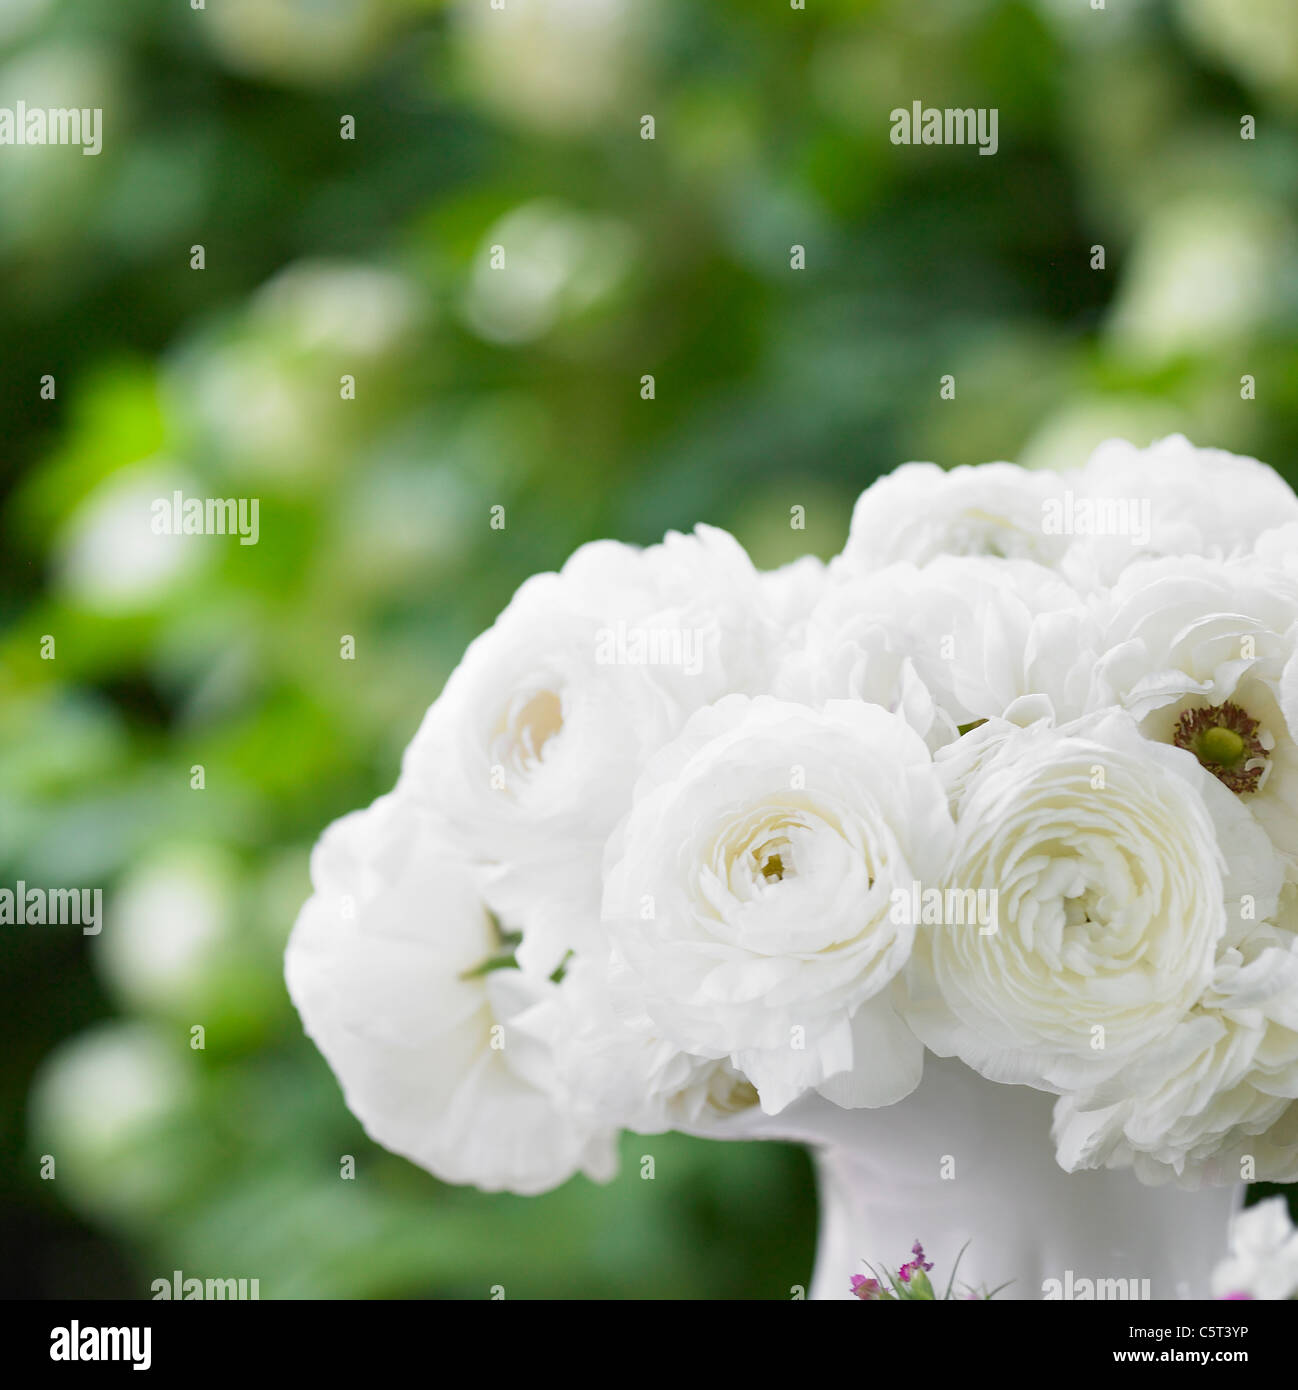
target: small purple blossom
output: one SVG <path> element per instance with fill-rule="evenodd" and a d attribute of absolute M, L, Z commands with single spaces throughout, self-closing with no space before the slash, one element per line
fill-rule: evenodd
<path fill-rule="evenodd" d="M 969 1289 L 965 1294 L 953 1294 L 956 1274 L 968 1243 L 958 1252 L 945 1292 L 940 1294 L 934 1290 L 927 1275 L 935 1266 L 927 1259 L 921 1241 L 916 1238 L 911 1251 L 913 1258 L 902 1265 L 895 1275 L 885 1269 L 886 1280 L 853 1274 L 850 1278 L 851 1295 L 865 1301 L 945 1301 L 955 1297 L 970 1301 L 991 1301 L 1005 1284 L 991 1291 Z M 1235 1292 L 1224 1296 L 1231 1298 L 1251 1298 L 1249 1293 Z"/>
<path fill-rule="evenodd" d="M 898 1272 L 898 1279 L 904 1283 L 909 1283 L 912 1274 L 919 1270 L 928 1271 L 933 1268 L 932 1263 L 925 1260 L 922 1244 L 917 1239 L 912 1248 L 912 1253 L 915 1259 L 902 1265 Z"/>

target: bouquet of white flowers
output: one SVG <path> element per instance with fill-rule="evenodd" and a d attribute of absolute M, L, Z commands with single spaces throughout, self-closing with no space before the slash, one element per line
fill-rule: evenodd
<path fill-rule="evenodd" d="M 1144 450 L 1112 441 L 1075 472 L 907 464 L 860 496 L 843 554 L 760 573 L 731 535 L 706 526 L 643 550 L 605 540 L 581 547 L 560 570 L 528 579 L 493 626 L 471 645 L 409 747 L 395 791 L 330 827 L 312 856 L 313 890 L 287 948 L 287 983 L 305 1024 L 372 1138 L 448 1180 L 533 1194 L 580 1172 L 610 1178 L 618 1130 L 761 1134 L 761 1122 L 813 1091 L 837 1108 L 888 1107 L 919 1085 L 927 1053 L 958 1060 L 987 1079 L 1053 1093 L 1055 1157 L 1064 1170 L 1129 1167 L 1147 1184 L 1298 1180 L 1298 499 L 1270 468 L 1173 437 Z"/>

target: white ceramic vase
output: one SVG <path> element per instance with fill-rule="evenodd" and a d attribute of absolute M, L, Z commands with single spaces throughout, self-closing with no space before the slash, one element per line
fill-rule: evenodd
<path fill-rule="evenodd" d="M 1243 1185 L 1185 1191 L 1174 1186 L 1145 1187 L 1127 1170 L 1066 1174 L 1056 1162 L 1049 1132 L 1054 1097 L 1027 1087 L 993 1084 L 956 1062 L 929 1056 L 921 1086 L 902 1103 L 878 1110 L 843 1110 L 815 1096 L 805 1097 L 780 1115 L 755 1121 L 751 1134 L 809 1143 L 817 1154 L 821 1206 L 817 1257 L 810 1298 L 850 1298 L 852 1274 L 868 1274 L 867 1265 L 899 1267 L 918 1239 L 935 1268 L 930 1276 L 940 1295 L 963 1245 L 956 1285 L 989 1290 L 1005 1284 L 997 1299 L 1072 1297 L 1178 1299 L 1210 1297 L 1210 1270 L 1226 1253 L 1228 1221 L 1242 1201 Z"/>

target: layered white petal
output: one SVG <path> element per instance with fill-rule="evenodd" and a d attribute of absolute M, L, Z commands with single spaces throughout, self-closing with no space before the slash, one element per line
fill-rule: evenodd
<path fill-rule="evenodd" d="M 579 548 L 559 573 L 534 576 L 521 587 L 497 622 L 471 645 L 406 752 L 401 787 L 436 814 L 452 844 L 477 868 L 490 906 L 524 932 L 519 963 L 538 974 L 550 974 L 570 949 L 599 947 L 600 858 L 605 840 L 626 810 L 632 785 L 646 758 L 677 733 L 694 710 L 732 691 L 758 690 L 768 683 L 778 632 L 767 613 L 767 592 L 739 543 L 716 528 L 700 527 L 693 536 L 671 534 L 663 544 L 642 550 L 605 540 Z"/>
<path fill-rule="evenodd" d="M 1266 529 L 1298 520 L 1298 498 L 1274 470 L 1256 460 L 1215 449 L 1197 448 L 1177 434 L 1141 449 L 1123 440 L 1110 440 L 1098 447 L 1081 470 L 1064 475 L 1063 486 L 1091 508 L 1089 531 L 1075 536 L 1061 565 L 1070 578 L 1083 587 L 1113 583 L 1127 566 L 1141 559 L 1160 556 L 1226 558 L 1247 553 Z"/>
<path fill-rule="evenodd" d="M 1044 723 L 1024 730 L 989 722 L 938 755 L 956 796 L 956 841 L 946 869 L 950 889 L 998 894 L 996 930 L 947 921 L 919 933 L 909 975 L 908 1023 L 934 1052 L 958 1057 L 991 1079 L 1063 1091 L 1108 1079 L 1170 1033 L 1209 985 L 1236 880 L 1263 886 L 1268 867 L 1279 880 L 1263 837 L 1247 838 L 1246 861 L 1229 866 L 1223 852 L 1233 830 L 1220 822 L 1248 818 L 1189 754 L 1143 740 L 1129 717 L 1113 713 L 1056 728 Z"/>
<path fill-rule="evenodd" d="M 1065 536 L 1048 534 L 1045 524 L 1048 502 L 1059 495 L 1063 485 L 1059 475 L 1043 471 L 1030 471 L 1009 463 L 992 463 L 946 470 L 928 463 L 907 463 L 873 483 L 858 499 L 853 514 L 849 539 L 834 568 L 842 575 L 865 575 L 900 561 L 922 566 L 942 555 L 983 556 L 1025 559 L 1052 566 L 1060 563 L 1069 543 Z"/>
<path fill-rule="evenodd" d="M 851 1019 L 861 1005 L 887 988 L 905 964 L 914 934 L 914 923 L 893 912 L 892 893 L 939 873 L 952 829 L 944 795 L 925 745 L 903 721 L 874 705 L 833 700 L 818 711 L 772 699 L 732 696 L 696 713 L 679 738 L 653 759 L 637 786 L 631 812 L 609 844 L 603 909 L 617 957 L 636 978 L 644 1011 L 663 1035 L 690 1054 L 731 1059 L 757 1088 L 764 1109 L 774 1114 L 807 1089 L 860 1065 L 918 1080 L 917 1046 L 888 1057 L 857 1058 Z M 884 1078 L 870 1092 L 895 1097 L 902 1085 Z"/>
<path fill-rule="evenodd" d="M 312 854 L 313 895 L 300 912 L 285 956 L 286 981 L 305 1028 L 339 1079 L 347 1104 L 373 1139 L 448 1181 L 530 1194 L 552 1188 L 579 1171 L 606 1181 L 614 1172 L 613 1133 L 578 1123 L 555 1104 L 556 1089 L 531 1040 L 513 1029 L 513 1020 L 551 986 L 509 968 L 482 974 L 479 968 L 502 950 L 498 934 L 467 870 L 442 839 L 429 815 L 404 797 L 391 794 L 331 825 Z"/>

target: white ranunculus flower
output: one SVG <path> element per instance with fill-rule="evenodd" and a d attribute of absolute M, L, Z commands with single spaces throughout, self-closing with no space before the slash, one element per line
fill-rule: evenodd
<path fill-rule="evenodd" d="M 1091 697 L 1096 624 L 1085 602 L 1061 576 L 1031 561 L 942 555 L 921 568 L 906 562 L 829 585 L 812 611 L 800 644 L 784 659 L 775 679 L 775 694 L 814 705 L 828 698 L 865 699 L 900 711 L 934 748 L 956 738 L 960 726 L 1007 713 L 1023 698 L 1047 692 L 1057 718 L 1083 713 Z"/>
<path fill-rule="evenodd" d="M 992 721 L 939 752 L 938 762 L 955 796 L 957 830 L 946 881 L 953 890 L 997 892 L 997 929 L 991 933 L 949 922 L 919 932 L 909 975 L 911 997 L 905 1018 L 938 1055 L 958 1057 L 993 1080 L 1063 1091 L 1107 1079 L 1170 1032 L 1210 985 L 1229 914 L 1276 871 L 1273 853 L 1229 795 L 1186 752 L 1143 740 L 1130 717 L 1113 712 L 1055 728 L 1044 722 L 1023 729 Z"/>
<path fill-rule="evenodd" d="M 893 910 L 893 890 L 909 893 L 915 882 L 936 882 L 952 830 L 946 800 L 926 746 L 902 720 L 877 706 L 832 700 L 820 711 L 768 698 L 732 696 L 696 713 L 679 737 L 656 756 L 637 785 L 633 807 L 608 846 L 604 910 L 618 958 L 636 977 L 644 1012 L 666 1040 L 695 1055 L 730 1059 L 756 1086 L 766 1113 L 776 1113 L 811 1086 L 843 1106 L 886 1105 L 909 1093 L 919 1081 L 923 1051 L 894 1013 L 888 988 L 907 961 L 915 924 Z"/>
<path fill-rule="evenodd" d="M 1211 983 L 1171 1033 L 1128 1061 L 1118 1073 L 1059 1099 L 1053 1128 L 1060 1164 L 1069 1171 L 1100 1167 L 1132 1167 L 1141 1180 L 1153 1184 L 1173 1181 L 1184 1187 L 1239 1181 L 1242 1176 L 1280 1182 L 1298 1180 L 1298 936 L 1278 923 L 1293 922 L 1298 890 L 1284 884 L 1284 862 L 1236 794 L 1207 774 L 1201 778 L 1201 794 L 1210 806 L 1225 860 L 1234 873 L 1227 885 L 1227 927 L 1217 947 Z"/>
<path fill-rule="evenodd" d="M 1298 937 L 1259 920 L 1233 921 L 1218 951 L 1213 982 L 1170 1035 L 1134 1058 L 1109 1081 L 1059 1099 L 1053 1128 L 1060 1165 L 1069 1171 L 1099 1167 L 1132 1167 L 1143 1181 L 1153 1184 L 1172 1180 L 1184 1187 L 1236 1182 L 1246 1175 L 1260 1181 L 1298 1181 Z M 1263 886 L 1274 900 L 1274 883 Z"/>
<path fill-rule="evenodd" d="M 548 1190 L 579 1171 L 604 1181 L 615 1172 L 614 1135 L 576 1122 L 556 1106 L 553 1069 L 534 1039 L 513 1027 L 514 1018 L 538 1004 L 554 986 L 508 967 L 482 972 L 481 967 L 506 949 L 463 864 L 445 844 L 428 814 L 399 794 L 391 794 L 331 825 L 312 855 L 313 896 L 302 909 L 286 952 L 286 982 L 304 1025 L 340 1081 L 348 1105 L 373 1139 L 450 1182 L 530 1194 Z"/>
<path fill-rule="evenodd" d="M 1139 722 L 1148 738 L 1188 748 L 1252 813 L 1287 860 L 1291 877 L 1298 878 L 1298 576 L 1248 558 L 1230 561 L 1187 557 L 1142 562 L 1127 569 L 1095 608 L 1102 628 L 1095 695 L 1099 704 L 1122 704 Z"/>
<path fill-rule="evenodd" d="M 435 813 L 458 850 L 479 868 L 486 900 L 511 926 L 523 929 L 519 963 L 536 974 L 550 974 L 570 949 L 600 949 L 601 857 L 605 841 L 627 808 L 632 785 L 647 757 L 676 734 L 694 710 L 732 691 L 755 691 L 768 681 L 779 634 L 765 615 L 761 579 L 740 545 L 724 531 L 700 526 L 693 536 L 670 534 L 663 544 L 643 550 L 609 541 L 582 546 L 558 573 L 536 575 L 524 583 L 493 626 L 472 643 L 407 751 L 401 786 Z"/>
<path fill-rule="evenodd" d="M 1130 563 L 1143 558 L 1170 556 L 1231 557 L 1249 552 L 1265 529 L 1298 520 L 1298 498 L 1276 471 L 1256 460 L 1215 449 L 1198 449 L 1182 436 L 1175 434 L 1142 449 L 1122 440 L 1110 440 L 1098 447 L 1081 470 L 1063 476 L 1064 491 L 1072 494 L 1073 539 L 1061 567 L 1081 587 L 1112 583 Z M 1082 503 L 1088 508 L 1085 532 L 1081 531 Z"/>
<path fill-rule="evenodd" d="M 685 1052 L 662 1036 L 637 1002 L 634 985 L 624 968 L 609 971 L 604 963 L 574 958 L 557 990 L 516 1022 L 518 1028 L 536 1038 L 555 1060 L 566 1108 L 594 1125 L 624 1128 L 644 1135 L 674 1130 L 714 1135 L 734 1117 L 745 1115 L 758 1105 L 758 1095 L 748 1079 L 726 1058 L 702 1057 Z"/>
<path fill-rule="evenodd" d="M 932 463 L 908 463 L 880 478 L 864 491 L 855 505 L 848 542 L 833 566 L 839 574 L 865 574 L 903 560 L 922 566 L 941 555 L 985 556 L 1026 559 L 1053 566 L 1061 560 L 1068 544 L 1067 536 L 1048 534 L 1044 524 L 1048 501 L 1060 495 L 1061 477 L 1045 471 L 1030 471 L 1009 463 L 998 462 L 945 470 Z"/>
<path fill-rule="evenodd" d="M 1267 1300 L 1285 1300 L 1298 1298 L 1298 1231 L 1290 1218 L 1286 1201 L 1281 1195 L 1264 1200 L 1238 1214 L 1232 1223 L 1230 1235 L 1230 1254 L 1213 1271 L 1212 1288 L 1216 1298 L 1248 1297 Z"/>
<path fill-rule="evenodd" d="M 1224 558 L 1248 552 L 1265 529 L 1298 520 L 1298 498 L 1278 474 L 1256 460 L 1213 449 L 1198 449 L 1177 434 L 1142 449 L 1120 439 L 1101 444 L 1082 467 L 1066 471 L 1029 470 L 999 462 L 944 470 L 933 463 L 910 463 L 877 480 L 858 499 L 847 544 L 834 565 L 836 575 L 863 575 L 902 560 L 923 566 L 942 554 L 1030 560 L 1061 571 L 1083 593 L 1112 583 L 1130 563 L 1143 558 L 1184 555 Z"/>

